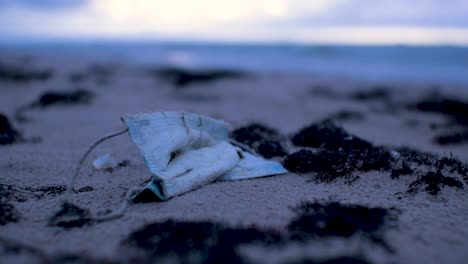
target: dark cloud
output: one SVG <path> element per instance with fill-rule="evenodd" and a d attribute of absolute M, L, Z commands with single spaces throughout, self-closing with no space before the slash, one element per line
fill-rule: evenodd
<path fill-rule="evenodd" d="M 0 0 L 0 8 L 5 7 L 19 7 L 39 9 L 55 9 L 75 7 L 85 4 L 88 0 Z"/>

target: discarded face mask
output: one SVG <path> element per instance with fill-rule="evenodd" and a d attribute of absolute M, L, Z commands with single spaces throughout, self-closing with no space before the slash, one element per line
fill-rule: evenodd
<path fill-rule="evenodd" d="M 122 119 L 127 126 L 131 138 L 143 154 L 145 162 L 152 176 L 150 181 L 143 190 L 133 196 L 134 202 L 143 201 L 164 200 L 191 191 L 216 180 L 236 180 L 260 177 L 287 173 L 280 163 L 266 160 L 240 149 L 230 143 L 229 134 L 231 127 L 226 122 L 191 113 L 175 112 L 158 112 L 157 113 L 130 115 L 124 116 Z"/>
<path fill-rule="evenodd" d="M 112 220 L 123 216 L 130 200 L 137 202 L 146 202 L 166 200 L 172 197 L 191 191 L 216 180 L 223 180 L 227 181 L 261 177 L 286 173 L 288 172 L 280 163 L 267 160 L 243 150 L 235 146 L 236 142 L 230 142 L 229 135 L 231 128 L 226 122 L 191 113 L 175 112 L 159 112 L 146 114 L 129 115 L 122 117 L 122 121 L 126 124 L 127 128 L 105 136 L 93 143 L 81 158 L 66 191 L 61 208 L 51 219 L 50 225 L 65 226 L 73 226 L 77 223 L 88 223 Z M 144 188 L 130 188 L 120 208 L 102 216 L 95 216 L 67 200 L 73 190 L 73 186 L 86 159 L 93 149 L 106 140 L 128 133 L 143 155 L 144 159 L 152 177 Z M 104 169 L 115 166 L 115 161 L 108 155 L 104 155 L 95 160 L 93 166 L 97 169 Z M 86 212 L 85 218 L 82 212 Z M 66 217 L 62 217 L 65 213 Z"/>

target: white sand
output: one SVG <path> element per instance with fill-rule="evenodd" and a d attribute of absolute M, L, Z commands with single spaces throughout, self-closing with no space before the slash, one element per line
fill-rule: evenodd
<path fill-rule="evenodd" d="M 0 183 L 24 186 L 41 186 L 67 183 L 80 156 L 91 143 L 104 134 L 124 127 L 119 119 L 122 114 L 171 110 L 185 110 L 223 119 L 238 127 L 256 121 L 272 126 L 287 134 L 339 110 L 348 109 L 362 111 L 366 116 L 365 121 L 347 121 L 342 124 L 347 130 L 376 144 L 399 146 L 403 145 L 441 154 L 451 153 L 468 162 L 468 145 L 441 147 L 431 143 L 433 133 L 428 127 L 428 123 L 442 119 L 436 116 L 411 113 L 399 110 L 395 113 L 383 112 L 380 103 L 363 103 L 344 98 L 327 98 L 310 94 L 311 86 L 328 85 L 341 94 L 370 84 L 347 80 L 326 80 L 311 76 L 287 74 L 264 74 L 251 79 L 222 81 L 207 85 L 195 85 L 186 89 L 177 90 L 143 73 L 136 68 L 120 62 L 116 75 L 106 84 L 97 84 L 92 78 L 80 84 L 71 84 L 68 79 L 69 73 L 86 69 L 92 58 L 58 58 L 42 56 L 32 62 L 40 67 L 49 65 L 55 69 L 55 78 L 46 82 L 32 82 L 28 84 L 0 83 L 0 112 L 12 117 L 15 108 L 34 99 L 45 90 L 67 90 L 81 87 L 94 91 L 97 96 L 90 106 L 61 106 L 27 112 L 32 122 L 14 125 L 27 137 L 43 137 L 41 144 L 21 143 L 0 147 Z M 305 245 L 299 244 L 289 245 L 280 250 L 270 251 L 261 248 L 246 250 L 245 254 L 254 260 L 277 262 L 285 260 L 298 260 L 303 256 L 318 258 L 334 255 L 361 253 L 368 259 L 377 263 L 465 263 L 468 258 L 468 203 L 467 186 L 462 190 L 443 188 L 440 195 L 435 197 L 423 192 L 415 195 L 406 194 L 407 186 L 412 180 L 410 176 L 391 181 L 388 173 L 371 172 L 362 175 L 354 184 L 348 185 L 339 180 L 328 184 L 318 184 L 307 182 L 308 177 L 291 174 L 243 181 L 215 183 L 165 202 L 131 205 L 122 219 L 68 230 L 47 226 L 47 219 L 58 209 L 59 197 L 13 203 L 22 216 L 19 222 L 0 226 L 0 237 L 13 240 L 39 248 L 48 254 L 79 253 L 94 257 L 119 259 L 121 240 L 145 224 L 169 219 L 184 220 L 215 220 L 234 226 L 253 226 L 283 230 L 294 215 L 290 208 L 303 201 L 326 200 L 370 206 L 393 207 L 401 210 L 396 229 L 389 229 L 386 233 L 387 240 L 396 250 L 396 254 L 390 254 L 359 239 L 349 240 L 317 240 Z M 90 156 L 75 187 L 92 186 L 95 191 L 73 194 L 72 201 L 95 212 L 116 208 L 120 204 L 127 189 L 142 184 L 149 176 L 140 154 L 128 136 L 124 135 L 102 145 Z M 95 157 L 109 152 L 119 160 L 131 160 L 130 166 L 108 173 L 93 170 L 91 163 Z M 0 253 L 0 263 L 37 261 L 23 251 L 16 255 Z M 395 86 L 402 101 L 419 93 L 416 83 L 410 87 L 400 85 Z M 406 123 L 417 120 L 421 124 L 412 128 Z M 459 91 L 455 86 L 451 93 Z"/>

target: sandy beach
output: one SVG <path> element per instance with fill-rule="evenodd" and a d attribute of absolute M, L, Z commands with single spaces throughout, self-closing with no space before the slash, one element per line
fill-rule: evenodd
<path fill-rule="evenodd" d="M 253 73 L 239 69 L 242 74 L 218 78 L 186 78 L 163 75 L 160 68 L 132 64 L 119 57 L 111 60 L 90 56 L 55 56 L 48 54 L 24 54 L 17 52 L 0 56 L 0 112 L 17 133 L 12 142 L 0 145 L 1 222 L 0 229 L 0 263 L 128 263 L 137 261 L 155 263 L 190 263 L 226 261 L 236 263 L 411 263 L 465 263 L 468 258 L 468 176 L 462 168 L 468 168 L 468 111 L 468 88 L 461 83 L 374 82 L 348 78 L 328 78 L 321 75 L 278 72 Z M 294 145 L 291 138 L 303 128 L 328 118 L 348 133 L 372 144 L 394 150 L 410 148 L 420 154 L 428 152 L 434 162 L 426 165 L 411 163 L 412 173 L 391 177 L 391 171 L 383 169 L 365 171 L 353 168 L 354 181 L 339 176 L 327 182 L 318 180 L 315 171 L 228 182 L 216 182 L 163 202 L 130 204 L 123 217 L 114 220 L 68 228 L 48 225 L 50 218 L 59 210 L 64 191 L 82 155 L 90 144 L 105 134 L 125 128 L 120 119 L 122 115 L 162 111 L 183 111 L 197 113 L 227 121 L 237 128 L 259 123 L 277 130 L 287 153 L 292 154 L 308 147 Z M 150 177 L 142 156 L 127 134 L 101 144 L 85 162 L 70 201 L 97 216 L 118 208 L 129 188 L 142 186 Z M 435 183 L 439 191 L 431 193 L 427 184 L 412 184 L 439 163 L 439 158 L 452 156 L 460 161 L 457 168 L 447 167 L 442 174 L 453 181 Z M 118 162 L 127 161 L 111 171 L 98 171 L 93 168 L 92 161 L 103 154 L 111 154 Z M 219 232 L 218 243 L 210 247 L 208 242 L 185 240 L 184 232 L 194 232 L 206 240 L 204 227 Z M 460 104 L 448 111 L 428 103 L 431 98 L 456 100 Z M 45 93 L 52 91 L 65 94 L 58 102 L 39 100 Z M 321 210 L 334 212 L 337 219 L 319 218 L 316 213 Z M 332 229 L 334 220 L 350 228 L 347 233 Z M 301 204 L 310 206 L 309 211 L 298 209 Z M 300 223 L 301 215 L 313 218 Z M 283 162 L 287 155 L 272 158 Z M 328 232 L 319 226 L 330 224 Z M 226 229 L 238 234 L 231 237 Z M 317 226 L 312 231 L 307 225 Z M 322 222 L 313 222 L 314 216 Z M 153 230 L 143 228 L 153 225 Z"/>

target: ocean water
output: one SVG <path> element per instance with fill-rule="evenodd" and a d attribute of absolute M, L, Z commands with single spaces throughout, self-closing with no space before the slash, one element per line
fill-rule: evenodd
<path fill-rule="evenodd" d="M 291 72 L 308 73 L 328 77 L 347 77 L 368 80 L 385 80 L 424 81 L 440 83 L 451 82 L 468 84 L 468 47 L 434 46 L 368 46 L 264 44 L 164 43 L 57 43 L 23 44 L 14 46 L 13 48 L 31 50 L 47 53 L 64 54 L 75 56 L 91 56 L 104 59 L 123 60 L 137 65 L 152 66 L 170 65 L 191 68 L 229 68 L 262 72 Z"/>

